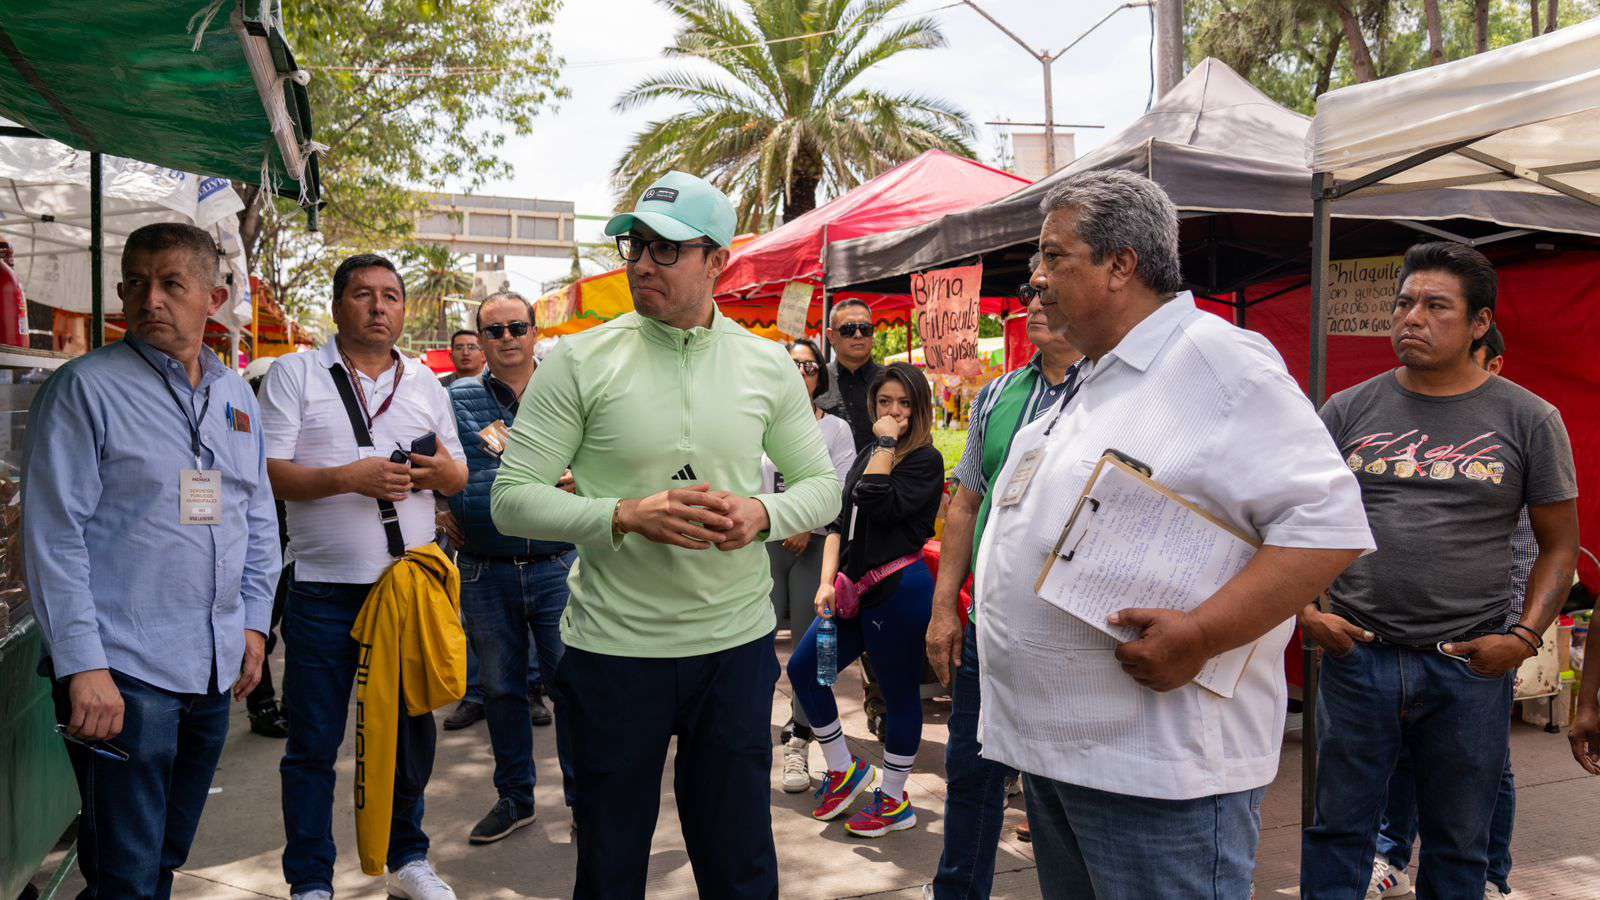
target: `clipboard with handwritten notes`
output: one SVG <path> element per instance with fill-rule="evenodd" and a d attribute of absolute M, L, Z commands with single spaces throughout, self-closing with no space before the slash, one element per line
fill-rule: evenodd
<path fill-rule="evenodd" d="M 1246 566 L 1260 545 L 1253 537 L 1189 502 L 1137 469 L 1125 455 L 1109 449 L 1094 469 L 1036 583 L 1040 598 L 1124 643 L 1138 638 L 1137 629 L 1110 625 L 1107 618 L 1124 608 L 1152 608 L 1187 612 L 1199 606 Z M 1254 641 L 1209 659 L 1194 683 L 1225 698 L 1231 698 L 1254 649 Z"/>

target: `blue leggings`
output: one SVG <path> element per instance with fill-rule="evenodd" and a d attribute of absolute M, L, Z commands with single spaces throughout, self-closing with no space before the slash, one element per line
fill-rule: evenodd
<path fill-rule="evenodd" d="M 933 578 L 925 563 L 920 561 L 901 571 L 899 586 L 892 596 L 872 608 L 864 608 L 855 620 L 837 620 L 838 668 L 842 671 L 865 651 L 871 655 L 872 667 L 886 704 L 884 748 L 887 753 L 908 756 L 916 754 L 922 731 L 921 685 L 925 656 L 925 637 L 931 614 Z M 816 630 L 819 622 L 814 622 L 794 651 L 788 664 L 788 678 L 810 722 L 819 725 L 836 721 L 839 717 L 832 690 L 817 683 Z"/>

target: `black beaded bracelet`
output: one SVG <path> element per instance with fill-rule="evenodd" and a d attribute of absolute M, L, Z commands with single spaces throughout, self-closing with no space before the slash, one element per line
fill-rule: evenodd
<path fill-rule="evenodd" d="M 1521 629 L 1531 635 L 1536 643 L 1536 649 L 1542 648 L 1544 644 L 1542 636 L 1536 631 L 1529 626 L 1519 623 L 1509 626 L 1510 629 Z M 1507 633 L 1512 633 L 1509 629 Z"/>

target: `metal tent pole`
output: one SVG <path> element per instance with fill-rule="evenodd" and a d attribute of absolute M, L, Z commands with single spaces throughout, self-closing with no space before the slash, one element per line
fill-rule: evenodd
<path fill-rule="evenodd" d="M 105 321 L 103 287 L 103 222 L 102 205 L 103 185 L 101 152 L 90 151 L 90 253 L 91 275 L 91 311 L 90 342 L 91 350 L 103 346 Z"/>
<path fill-rule="evenodd" d="M 1234 324 L 1241 328 L 1246 327 L 1247 311 L 1247 296 L 1245 288 L 1240 288 L 1235 291 L 1234 302 Z"/>
<path fill-rule="evenodd" d="M 831 324 L 831 317 L 834 305 L 833 292 L 824 286 L 823 293 L 823 316 L 821 324 L 821 336 L 825 362 L 830 362 L 833 357 L 833 349 L 828 338 L 828 330 Z"/>
<path fill-rule="evenodd" d="M 1313 208 L 1311 246 L 1311 301 L 1309 393 L 1314 405 L 1319 408 L 1326 398 L 1326 371 L 1327 325 L 1325 310 L 1327 285 L 1326 280 L 1330 254 L 1330 175 L 1317 172 L 1313 182 Z M 1310 826 L 1315 820 L 1317 763 L 1316 748 L 1316 713 L 1320 657 L 1317 647 L 1302 633 L 1304 681 L 1302 707 L 1302 829 Z"/>

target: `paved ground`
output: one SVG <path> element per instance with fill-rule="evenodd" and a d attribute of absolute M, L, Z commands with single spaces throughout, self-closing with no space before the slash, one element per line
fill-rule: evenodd
<path fill-rule="evenodd" d="M 540 775 L 540 820 L 505 841 L 486 847 L 469 847 L 465 835 L 492 802 L 492 763 L 484 724 L 462 732 L 442 733 L 425 821 L 435 843 L 431 857 L 462 898 L 570 897 L 575 855 L 555 773 L 552 730 L 535 729 Z M 875 842 L 849 838 L 839 823 L 819 824 L 808 817 L 810 795 L 782 794 L 774 768 L 773 816 L 785 898 L 917 898 L 935 869 L 944 827 L 942 764 L 948 701 L 930 700 L 922 754 L 909 787 L 920 827 Z M 1518 898 L 1600 898 L 1600 779 L 1590 779 L 1572 762 L 1563 737 L 1518 724 L 1512 734 L 1519 789 L 1514 881 Z M 175 884 L 175 898 L 287 897 L 279 866 L 282 833 L 277 766 L 282 744 L 250 734 L 239 710 L 191 860 Z M 1296 733 L 1286 739 L 1280 775 L 1266 799 L 1257 876 L 1257 896 L 1294 896 L 1299 849 L 1300 744 Z M 650 897 L 694 898 L 693 879 L 677 825 L 669 779 L 662 785 L 662 811 L 652 855 Z M 363 877 L 355 861 L 350 789 L 352 760 L 347 740 L 336 799 L 335 824 L 340 857 L 336 887 L 341 897 L 382 898 L 381 880 Z M 1020 797 L 1007 813 L 1008 828 L 998 856 L 995 898 L 1039 898 L 1030 848 L 1015 841 L 1009 826 L 1023 821 Z M 880 750 L 866 730 L 854 667 L 841 677 L 841 706 L 851 744 L 873 755 Z M 773 708 L 774 729 L 787 719 L 788 697 L 778 696 Z M 813 768 L 820 768 L 820 753 L 813 751 Z M 66 897 L 82 884 L 75 877 Z"/>

